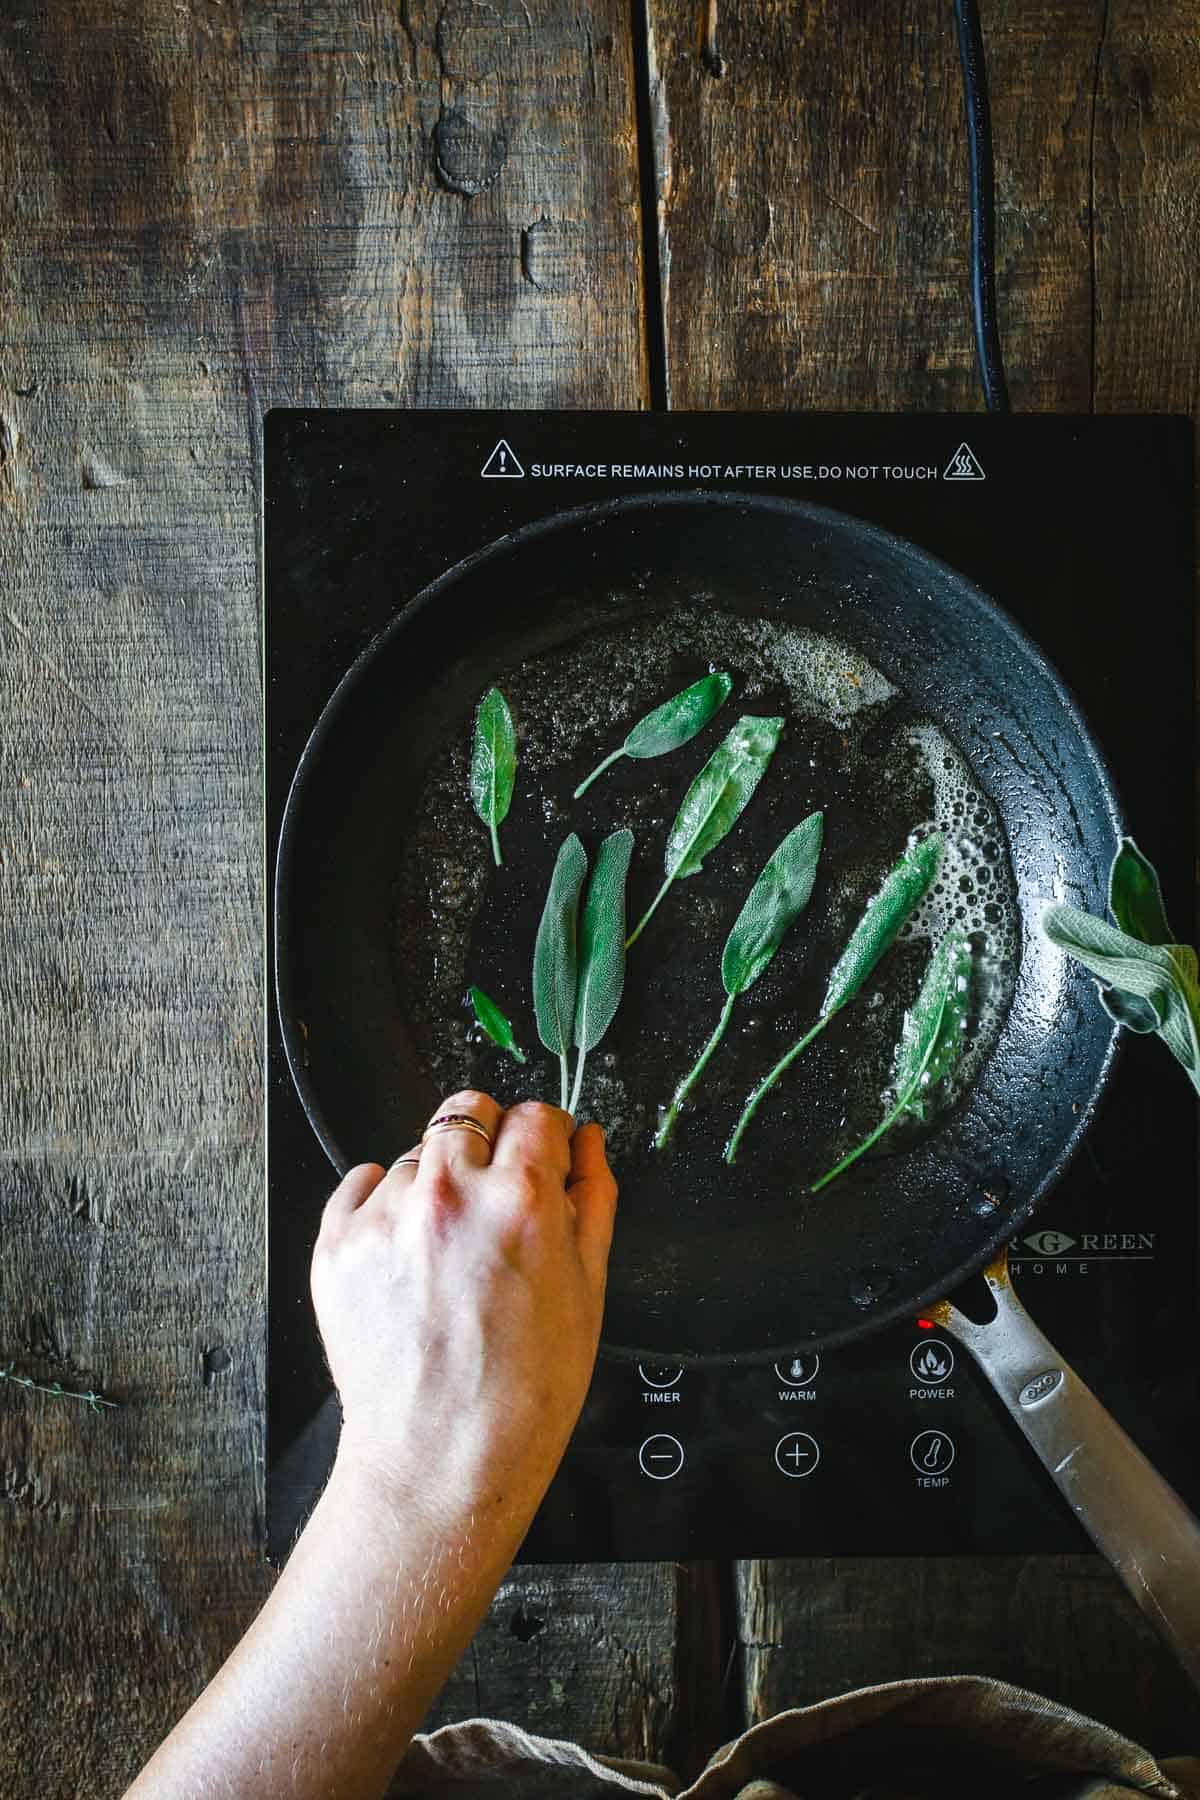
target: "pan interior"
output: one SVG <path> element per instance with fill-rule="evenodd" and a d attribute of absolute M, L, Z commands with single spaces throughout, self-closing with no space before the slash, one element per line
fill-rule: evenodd
<path fill-rule="evenodd" d="M 518 722 L 520 764 L 514 804 L 502 828 L 505 862 L 496 869 L 468 799 L 469 711 L 434 749 L 423 770 L 395 901 L 397 989 L 418 1060 L 442 1095 L 468 1085 L 515 1099 L 557 1097 L 558 1064 L 537 1041 L 529 982 L 532 947 L 555 853 L 570 830 L 590 849 L 622 825 L 636 833 L 629 892 L 630 929 L 662 881 L 665 834 L 690 780 L 741 711 L 785 717 L 784 736 L 750 806 L 696 876 L 677 882 L 628 957 L 623 1002 L 584 1079 L 584 1113 L 604 1124 L 623 1199 L 609 1278 L 614 1298 L 687 1288 L 705 1306 L 764 1278 L 785 1247 L 800 1261 L 811 1232 L 864 1282 L 864 1303 L 881 1278 L 869 1250 L 881 1205 L 892 1219 L 924 1207 L 908 1151 L 929 1129 L 898 1124 L 872 1161 L 858 1164 L 817 1197 L 806 1188 L 873 1128 L 888 1106 L 894 1046 L 932 945 L 952 922 L 971 933 L 977 977 L 968 1049 L 948 1101 L 968 1088 L 995 1045 L 1015 985 L 1020 941 L 1016 890 L 999 815 L 950 738 L 860 653 L 823 633 L 704 605 L 642 606 L 634 617 L 574 637 L 496 674 Z M 825 845 L 814 899 L 758 982 L 739 1000 L 730 1030 L 664 1152 L 652 1147 L 661 1112 L 714 1028 L 723 1003 L 721 947 L 757 874 L 781 837 L 818 807 L 825 813 Z M 948 838 L 942 874 L 927 902 L 861 994 L 797 1062 L 762 1107 L 733 1167 L 721 1154 L 748 1092 L 819 1012 L 829 971 L 863 908 L 911 837 L 935 829 Z M 734 694 L 700 737 L 663 759 L 621 762 L 576 802 L 572 790 L 643 713 L 716 665 L 734 675 Z M 530 1060 L 523 1068 L 463 1023 L 467 983 L 480 984 L 511 1018 Z"/>
<path fill-rule="evenodd" d="M 1042 903 L 1054 895 L 1094 907 L 1114 821 L 1102 769 L 1066 696 L 1033 650 L 970 584 L 900 541 L 811 508 L 663 509 L 668 526 L 640 511 L 563 525 L 448 577 L 444 591 L 403 619 L 346 681 L 313 738 L 289 802 L 277 903 L 280 997 L 294 1074 L 333 1160 L 389 1159 L 412 1140 L 442 1094 L 469 1083 L 506 1099 L 558 1097 L 557 1063 L 536 1042 L 529 977 L 533 941 L 556 848 L 574 828 L 592 855 L 605 832 L 628 824 L 636 834 L 629 917 L 638 918 L 661 880 L 664 837 L 687 784 L 741 712 L 783 715 L 787 724 L 773 763 L 741 820 L 696 876 L 677 883 L 630 954 L 624 1002 L 584 1081 L 584 1110 L 603 1122 L 622 1188 L 604 1331 L 610 1350 L 695 1359 L 753 1356 L 779 1346 L 833 1341 L 928 1298 L 1014 1227 L 1075 1140 L 1107 1066 L 1111 1041 L 1036 930 Z M 980 974 L 961 1093 L 930 1129 L 906 1125 L 820 1196 L 805 1188 L 878 1121 L 889 1088 L 893 1046 L 933 940 L 954 918 L 972 933 Z M 826 843 L 814 899 L 759 982 L 737 1003 L 732 1027 L 665 1154 L 650 1148 L 658 1112 L 717 1022 L 723 940 L 764 860 L 787 831 L 817 806 L 826 812 Z M 938 892 L 855 1002 L 800 1059 L 765 1105 L 733 1170 L 720 1154 L 749 1088 L 817 1014 L 830 967 L 865 902 L 910 837 L 940 826 L 953 840 Z M 577 803 L 571 790 L 644 711 L 715 664 L 735 676 L 735 693 L 698 739 L 662 760 L 618 763 Z M 499 871 L 466 794 L 473 708 L 493 682 L 510 697 L 520 734 L 520 768 Z M 473 980 L 500 1002 L 531 1059 L 524 1069 L 471 1031 L 464 990 Z"/>

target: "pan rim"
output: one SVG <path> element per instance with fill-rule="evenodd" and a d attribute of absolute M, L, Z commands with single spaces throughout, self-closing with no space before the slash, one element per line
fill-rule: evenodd
<path fill-rule="evenodd" d="M 305 742 L 289 784 L 276 842 L 272 900 L 274 1000 L 289 1074 L 320 1146 L 339 1177 L 354 1165 L 340 1144 L 306 1075 L 302 1033 L 293 1025 L 286 1001 L 290 985 L 283 948 L 285 903 L 294 876 L 296 828 L 310 773 L 365 673 L 403 629 L 463 578 L 527 544 L 556 533 L 666 508 L 723 508 L 796 517 L 840 531 L 852 528 L 856 536 L 894 555 L 918 558 L 923 566 L 948 578 L 987 614 L 1052 689 L 1095 773 L 1115 842 L 1127 834 L 1117 783 L 1070 687 L 1032 636 L 994 599 L 954 565 L 903 536 L 860 516 L 790 496 L 749 494 L 736 490 L 656 490 L 553 511 L 472 550 L 412 595 L 356 655 L 330 692 Z M 858 1341 L 938 1302 L 981 1269 L 1034 1213 L 1073 1159 L 1089 1129 L 1124 1048 L 1115 1022 L 1097 1076 L 1056 1156 L 1018 1209 L 965 1260 L 915 1297 L 887 1304 L 840 1331 L 786 1341 L 763 1349 L 697 1352 L 642 1348 L 601 1340 L 600 1355 L 623 1364 L 676 1362 L 689 1368 L 768 1364 L 803 1348 L 824 1349 Z"/>

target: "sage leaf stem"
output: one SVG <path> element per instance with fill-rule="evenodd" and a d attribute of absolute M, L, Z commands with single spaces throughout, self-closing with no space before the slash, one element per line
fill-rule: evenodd
<path fill-rule="evenodd" d="M 818 1020 L 784 1055 L 750 1095 L 724 1153 L 726 1162 L 732 1165 L 747 1130 L 767 1094 L 842 1007 L 854 999 L 931 888 L 940 868 L 945 846 L 944 834 L 936 831 L 906 851 L 890 871 L 878 893 L 869 902 L 830 975 Z"/>
<path fill-rule="evenodd" d="M 663 1149 L 670 1138 L 680 1112 L 724 1035 L 731 1017 L 734 1001 L 758 979 L 774 956 L 791 924 L 807 906 L 813 889 L 822 846 L 824 815 L 818 810 L 787 834 L 771 855 L 752 888 L 726 940 L 722 958 L 722 980 L 728 997 L 717 1027 L 691 1071 L 679 1085 L 655 1137 L 655 1149 Z"/>
<path fill-rule="evenodd" d="M 733 994 L 728 996 L 715 1029 L 693 1067 L 680 1083 L 661 1122 L 654 1141 L 655 1149 L 662 1150 L 669 1141 L 680 1112 L 722 1040 L 731 1018 L 737 995 Z"/>
<path fill-rule="evenodd" d="M 934 1104 L 935 1092 L 959 1059 L 964 1040 L 970 988 L 971 950 L 966 936 L 953 928 L 945 937 L 930 960 L 918 996 L 905 1020 L 896 1054 L 896 1103 L 869 1135 L 810 1188 L 810 1194 L 821 1191 L 869 1150 L 906 1112 L 925 1119 Z"/>
<path fill-rule="evenodd" d="M 828 1022 L 832 1014 L 819 1017 L 817 1021 L 784 1055 L 751 1093 L 725 1150 L 724 1159 L 730 1166 L 735 1162 L 742 1141 L 763 1100 L 790 1066 L 819 1034 Z"/>
<path fill-rule="evenodd" d="M 635 724 L 620 747 L 604 759 L 574 791 L 576 800 L 610 767 L 621 758 L 649 759 L 665 754 L 683 745 L 702 730 L 724 703 L 732 689 L 732 678 L 726 673 L 713 671 L 666 701 Z"/>
<path fill-rule="evenodd" d="M 742 716 L 697 775 L 685 795 L 668 836 L 665 854 L 666 879 L 627 942 L 626 949 L 636 942 L 674 881 L 698 873 L 706 856 L 726 836 L 748 804 L 773 755 L 784 725 L 781 717 Z"/>

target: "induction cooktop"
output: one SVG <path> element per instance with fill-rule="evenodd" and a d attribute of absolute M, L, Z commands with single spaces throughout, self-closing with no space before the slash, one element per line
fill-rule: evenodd
<path fill-rule="evenodd" d="M 974 581 L 1027 631 L 1063 678 L 1107 757 L 1130 830 L 1160 871 L 1174 916 L 1187 916 L 1194 872 L 1191 425 L 1168 417 L 282 411 L 267 416 L 264 471 L 267 888 L 271 888 L 288 787 L 323 706 L 352 662 L 418 591 L 466 556 L 522 528 L 581 506 L 645 494 L 740 495 L 804 500 L 888 529 Z M 577 1431 L 520 1554 L 538 1561 L 798 1554 L 1056 1552 L 1090 1547 L 1067 1508 L 964 1350 L 919 1317 L 834 1349 L 812 1351 L 798 1310 L 794 1351 L 728 1367 L 601 1358 Z M 1015 1284 L 1037 1322 L 1193 1508 L 1200 1510 L 1198 1302 L 1195 1110 L 1191 1087 L 1155 1039 L 1129 1038 L 1095 1119 L 1067 1172 L 1009 1248 Z M 268 1536 L 270 1557 L 282 1560 L 322 1486 L 336 1446 L 338 1415 L 308 1298 L 308 1267 L 322 1205 L 337 1177 L 299 1101 L 273 991 L 268 995 Z M 388 1161 L 402 1146 L 360 1145 L 355 1159 Z"/>

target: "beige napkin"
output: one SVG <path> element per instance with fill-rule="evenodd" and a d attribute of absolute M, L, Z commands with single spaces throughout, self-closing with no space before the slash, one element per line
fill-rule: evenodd
<path fill-rule="evenodd" d="M 415 1737 L 389 1791 L 389 1800 L 615 1800 L 620 1795 L 643 1795 L 655 1800 L 1007 1800 L 1116 1800 L 1135 1793 L 1163 1800 L 1200 1800 L 1200 1758 L 1183 1757 L 1158 1764 L 1149 1752 L 1097 1722 L 1040 1696 L 979 1676 L 951 1676 L 884 1684 L 777 1714 L 716 1751 L 698 1778 L 686 1786 L 665 1767 L 597 1756 L 569 1742 L 546 1739 L 499 1721 L 475 1719 Z"/>

